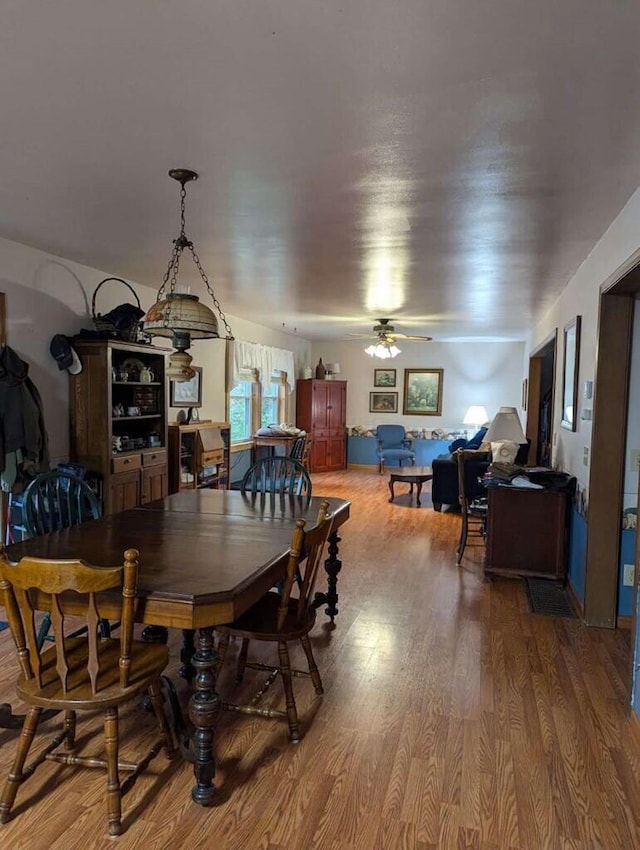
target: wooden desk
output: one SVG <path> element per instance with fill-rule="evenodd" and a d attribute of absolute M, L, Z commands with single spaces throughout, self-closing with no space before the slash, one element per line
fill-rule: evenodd
<path fill-rule="evenodd" d="M 276 453 L 276 448 L 280 447 L 284 447 L 283 455 L 289 455 L 291 448 L 298 438 L 298 436 L 290 435 L 281 435 L 283 436 L 273 435 L 265 436 L 255 435 L 253 438 L 253 447 L 252 458 L 253 462 L 259 459 L 259 449 L 265 447 L 270 449 L 271 456 Z"/>
<path fill-rule="evenodd" d="M 488 486 L 488 499 L 485 574 L 494 574 L 506 576 L 531 576 L 551 578 L 563 582 L 566 578 L 566 512 L 568 496 L 565 492 L 501 486 Z"/>
<path fill-rule="evenodd" d="M 192 662 L 195 673 L 194 690 L 189 703 L 189 717 L 194 727 L 194 769 L 196 784 L 192 790 L 192 800 L 202 805 L 212 805 L 215 797 L 213 735 L 219 705 L 214 669 L 217 658 L 213 638 L 214 625 L 231 622 L 250 607 L 284 575 L 294 521 L 304 517 L 312 526 L 323 498 L 251 496 L 236 491 L 202 490 L 179 493 L 138 508 L 9 546 L 5 553 L 13 563 L 25 555 L 61 559 L 67 557 L 84 559 L 97 566 L 121 565 L 125 549 L 134 547 L 140 550 L 140 568 L 135 621 L 158 626 L 199 630 Z M 326 601 L 331 619 L 337 614 L 337 576 L 342 565 L 337 556 L 339 539 L 335 530 L 329 542 L 329 556 L 325 562 L 330 590 L 318 599 L 319 605 Z M 337 530 L 349 518 L 350 502 L 328 497 Z M 113 605 L 101 605 L 101 614 L 118 619 L 121 597 L 114 594 Z M 37 602 L 46 611 L 48 602 L 45 596 Z M 67 612 L 74 613 L 74 600 L 69 600 Z"/>

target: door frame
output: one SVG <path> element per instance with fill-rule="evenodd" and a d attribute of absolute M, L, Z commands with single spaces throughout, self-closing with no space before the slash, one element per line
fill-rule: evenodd
<path fill-rule="evenodd" d="M 553 369 L 551 410 L 555 411 L 555 384 L 558 329 L 556 328 L 547 338 L 529 354 L 529 366 L 527 386 L 527 414 L 525 430 L 525 435 L 529 441 L 529 447 L 528 464 L 537 463 L 538 451 L 539 416 L 542 381 L 542 363 L 547 355 L 547 351 L 552 345 L 553 363 Z M 550 440 L 553 447 L 555 431 L 554 417 L 552 415 Z"/>

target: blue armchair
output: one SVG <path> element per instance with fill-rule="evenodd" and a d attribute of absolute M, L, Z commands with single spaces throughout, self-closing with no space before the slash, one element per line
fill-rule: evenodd
<path fill-rule="evenodd" d="M 379 425 L 376 430 L 377 444 L 378 444 L 377 453 L 379 460 L 379 471 L 381 475 L 384 471 L 385 461 L 397 461 L 399 466 L 402 466 L 404 460 L 408 460 L 415 466 L 415 452 L 410 449 L 411 442 L 406 437 L 405 430 L 402 425 Z"/>

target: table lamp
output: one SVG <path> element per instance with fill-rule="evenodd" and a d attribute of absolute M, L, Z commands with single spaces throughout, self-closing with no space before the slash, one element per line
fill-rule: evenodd
<path fill-rule="evenodd" d="M 485 407 L 480 405 L 471 405 L 468 409 L 463 419 L 463 424 L 474 426 L 477 431 L 484 423 L 488 421 L 488 416 Z"/>
<path fill-rule="evenodd" d="M 509 441 L 518 444 L 522 444 L 528 442 L 522 428 L 516 407 L 502 406 L 494 417 L 484 438 L 485 442 Z"/>

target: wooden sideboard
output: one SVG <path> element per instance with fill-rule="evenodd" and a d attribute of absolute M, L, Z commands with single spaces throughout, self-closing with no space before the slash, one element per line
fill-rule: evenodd
<path fill-rule="evenodd" d="M 488 503 L 485 574 L 509 576 L 533 576 L 549 578 L 564 582 L 567 574 L 567 514 L 568 496 L 566 492 L 491 485 L 488 489 Z"/>

